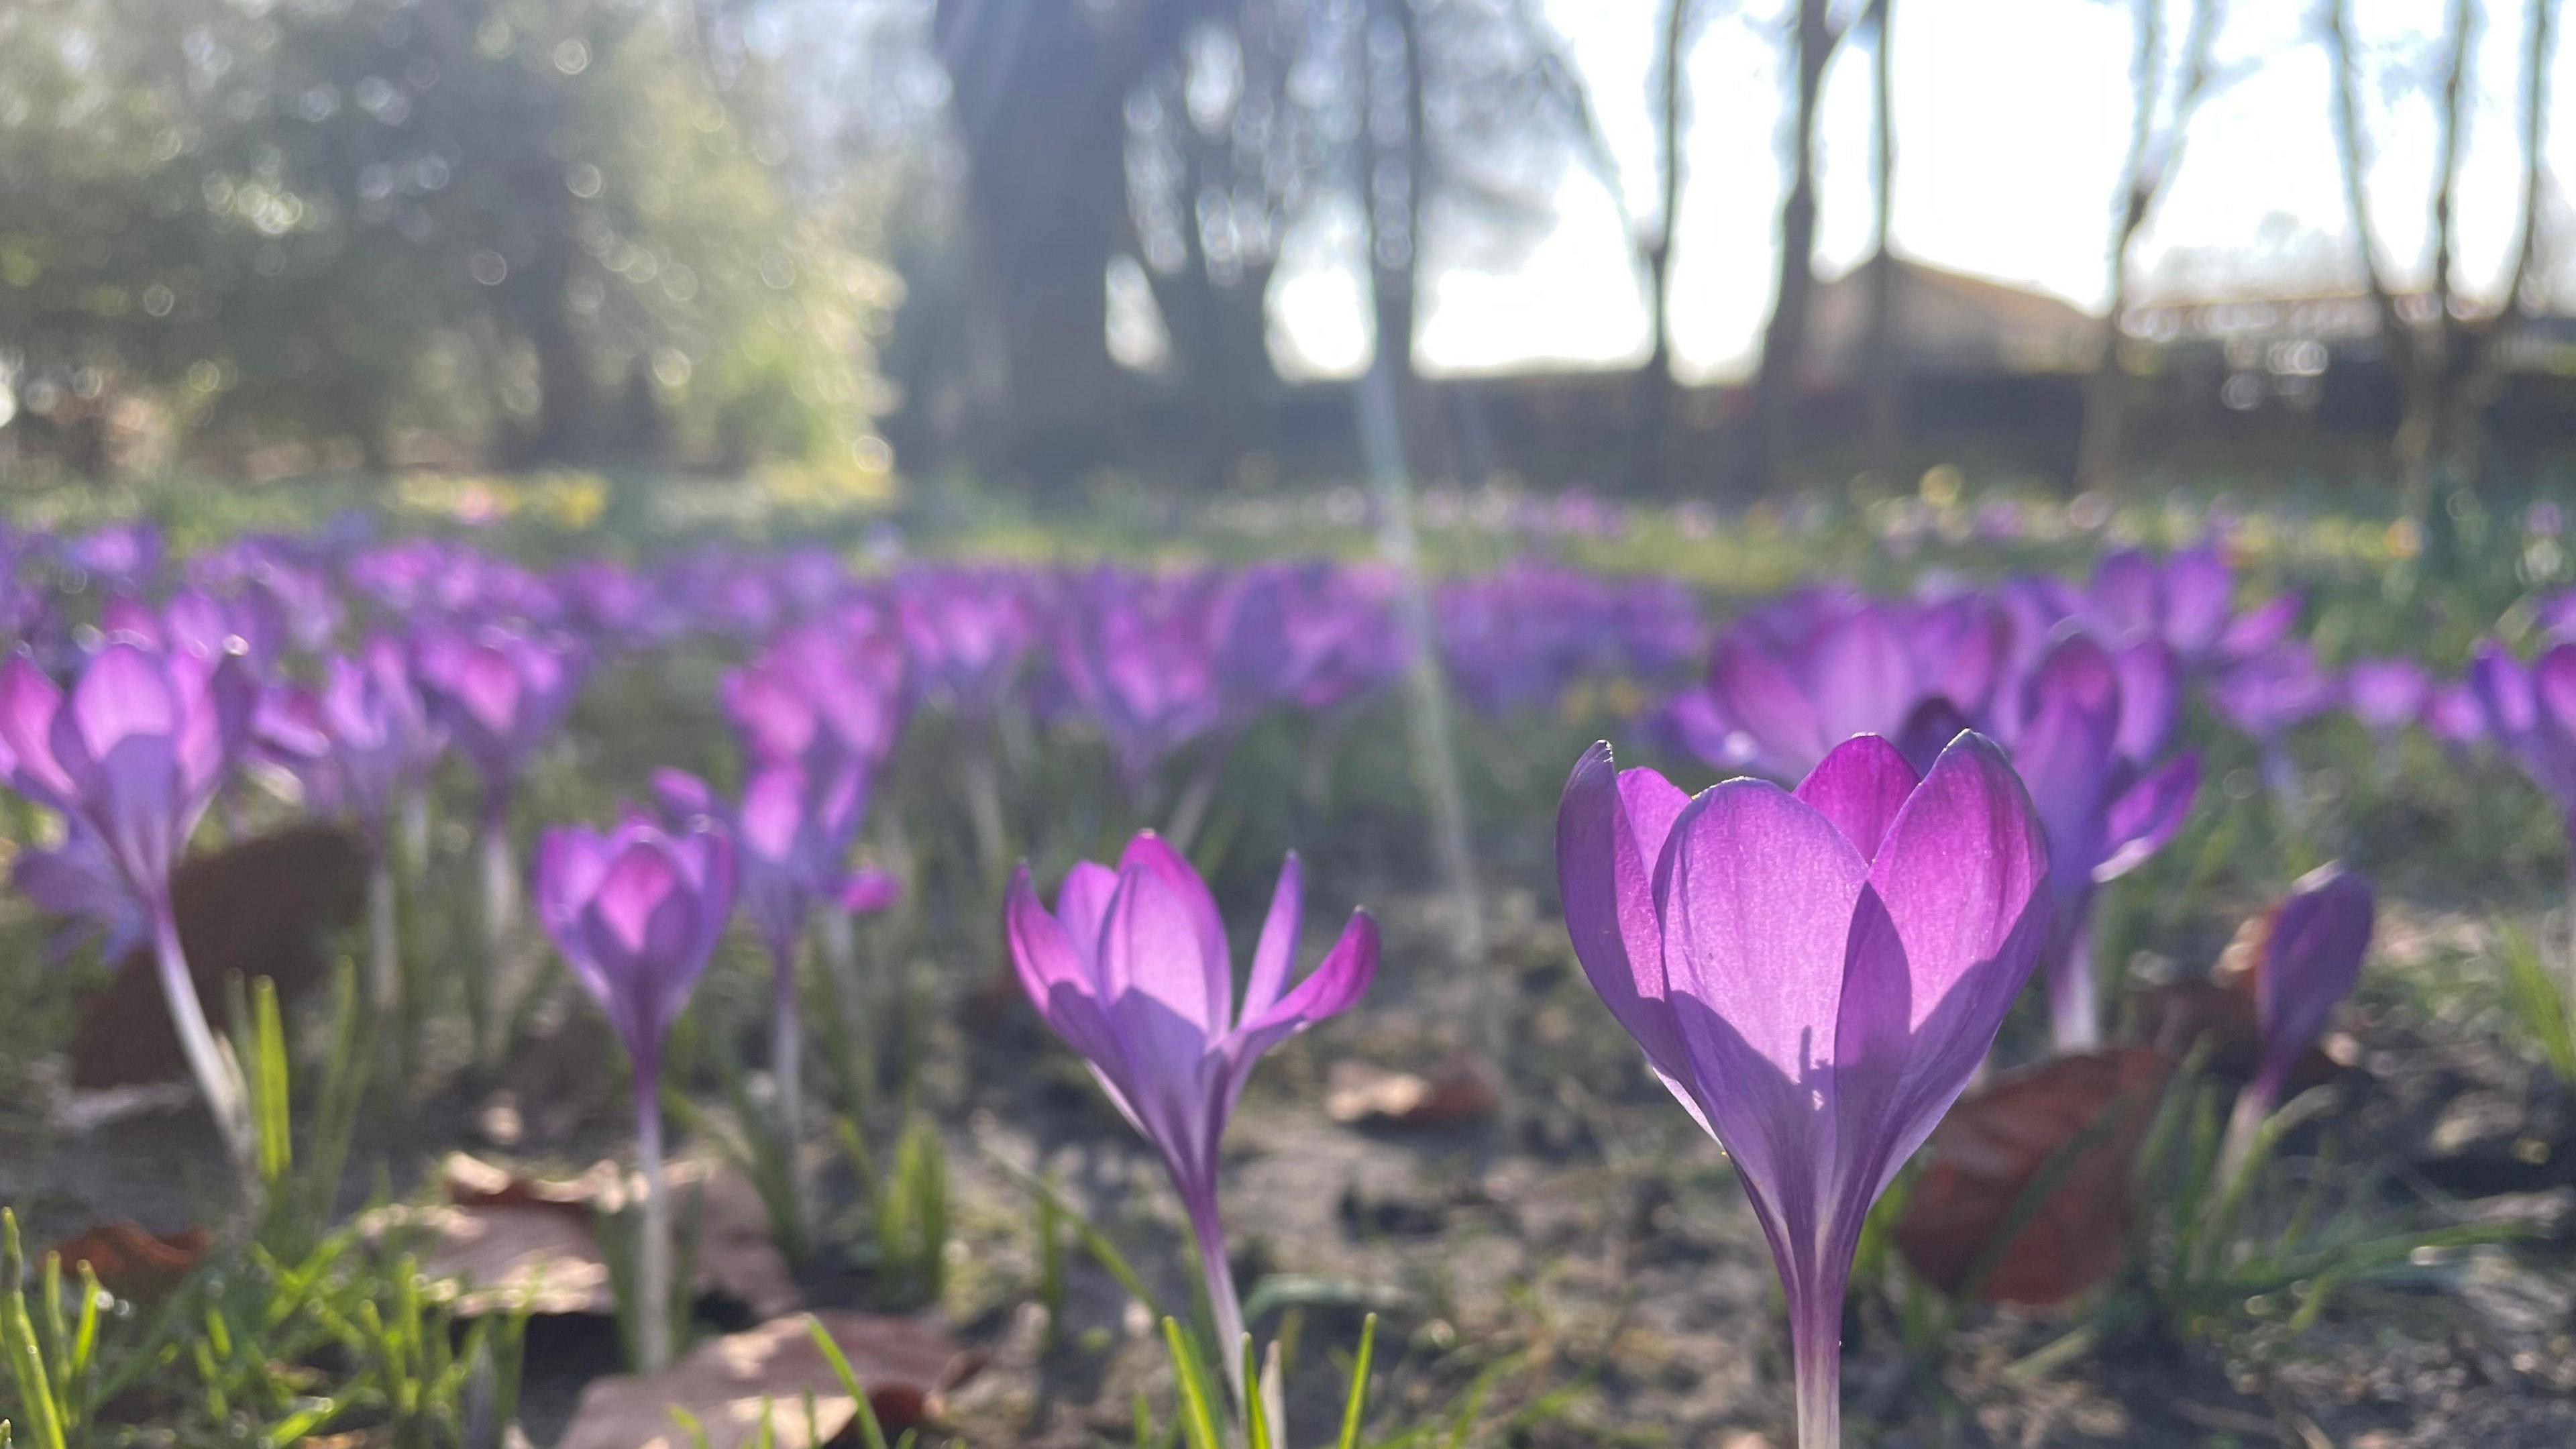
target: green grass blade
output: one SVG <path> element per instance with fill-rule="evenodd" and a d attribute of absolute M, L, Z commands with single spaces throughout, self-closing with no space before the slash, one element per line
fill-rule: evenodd
<path fill-rule="evenodd" d="M 1365 1316 L 1359 1344 L 1352 1367 L 1337 1449 L 1357 1449 L 1366 1406 L 1368 1382 L 1373 1360 L 1374 1344 L 1378 1326 L 1378 1315 L 1373 1312 Z"/>
<path fill-rule="evenodd" d="M 887 1449 L 887 1442 L 866 1390 L 838 1345 L 824 1329 L 819 1320 L 808 1315 L 808 1332 L 846 1392 L 854 1400 L 856 1417 L 866 1449 Z"/>
<path fill-rule="evenodd" d="M 1174 1366 L 1181 1411 L 1181 1421 L 1192 1449 L 1224 1449 L 1212 1410 L 1207 1373 L 1191 1335 L 1182 1329 L 1177 1320 L 1167 1315 L 1162 1319 L 1164 1337 Z"/>

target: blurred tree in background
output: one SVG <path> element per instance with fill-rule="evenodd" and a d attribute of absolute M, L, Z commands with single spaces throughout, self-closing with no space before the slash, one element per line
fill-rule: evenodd
<path fill-rule="evenodd" d="M 860 253 L 848 197 L 792 186 L 770 69 L 695 13 L 638 0 L 21 0 L 0 16 L 0 347 L 28 436 L 79 470 L 99 472 L 153 436 L 244 468 L 279 450 L 293 467 L 477 456 L 512 465 L 633 461 L 731 467 L 777 455 L 850 463 L 869 457 L 872 328 L 893 302 L 892 275 Z"/>

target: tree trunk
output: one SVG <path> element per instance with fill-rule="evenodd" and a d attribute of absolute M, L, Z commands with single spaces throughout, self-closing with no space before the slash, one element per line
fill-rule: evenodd
<path fill-rule="evenodd" d="M 1650 295 L 1650 349 L 1641 371 L 1640 482 L 1651 489 L 1669 482 L 1678 451 L 1674 420 L 1677 385 L 1672 368 L 1672 305 L 1670 275 L 1681 187 L 1681 144 L 1685 105 L 1684 43 L 1694 0 L 1665 0 L 1659 60 L 1658 201 L 1657 230 L 1644 252 Z"/>
<path fill-rule="evenodd" d="M 1868 264 L 1869 306 L 1867 342 L 1861 368 L 1867 381 L 1868 430 L 1871 468 L 1892 481 L 1897 475 L 1903 446 L 1905 377 L 1897 355 L 1899 272 L 1891 250 L 1895 141 L 1892 114 L 1892 0 L 1876 0 L 1871 12 L 1875 29 L 1873 62 L 1875 135 L 1874 158 L 1875 246 Z"/>
<path fill-rule="evenodd" d="M 1428 164 L 1418 17 L 1410 0 L 1368 0 L 1368 32 L 1364 39 L 1363 193 L 1367 212 L 1375 360 L 1395 398 L 1414 474 L 1429 473 L 1427 445 L 1435 430 L 1427 426 L 1413 355 L 1418 318 L 1422 207 Z M 1394 43 L 1382 48 L 1379 37 L 1391 37 Z"/>
<path fill-rule="evenodd" d="M 1106 274 L 1127 232 L 1124 101 L 1136 82 L 1177 44 L 1187 7 L 1164 0 L 1138 0 L 1121 6 L 940 0 L 933 19 L 934 45 L 951 81 L 953 106 L 967 159 L 966 213 L 975 316 L 970 320 L 971 386 L 984 461 L 1000 472 L 1058 484 L 1113 458 L 1131 422 L 1131 390 L 1107 346 Z"/>
<path fill-rule="evenodd" d="M 1814 133 L 1819 110 L 1824 69 L 1839 35 L 1830 23 L 1827 0 L 1798 0 L 1793 48 L 1796 79 L 1795 111 L 1788 156 L 1792 177 L 1781 211 L 1781 245 L 1773 309 L 1765 329 L 1746 437 L 1739 451 L 1738 490 L 1750 496 L 1772 486 L 1783 449 L 1806 339 L 1808 313 L 1813 289 L 1813 252 L 1816 224 Z"/>

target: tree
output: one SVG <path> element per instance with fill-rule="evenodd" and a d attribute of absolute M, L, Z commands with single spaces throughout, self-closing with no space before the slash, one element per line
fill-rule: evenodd
<path fill-rule="evenodd" d="M 74 467 L 108 466 L 81 431 L 115 400 L 154 400 L 203 446 L 237 455 L 274 440 L 381 468 L 406 432 L 512 464 L 588 461 L 674 446 L 695 461 L 735 464 L 778 453 L 852 461 L 870 403 L 864 318 L 884 301 L 885 279 L 844 245 L 815 197 L 791 197 L 760 114 L 769 78 L 752 67 L 720 91 L 697 66 L 691 36 L 664 7 L 635 0 L 468 0 L 250 7 L 219 0 L 49 0 L 0 10 L 1 190 L 35 202 L 0 210 L 0 343 L 34 391 L 70 402 L 38 411 Z"/>
<path fill-rule="evenodd" d="M 1873 155 L 1874 247 L 1867 262 L 1868 316 L 1863 360 L 1871 466 L 1883 474 L 1893 475 L 1902 439 L 1905 380 L 1896 362 L 1899 318 L 1898 275 L 1891 247 L 1896 153 L 1893 117 L 1893 0 L 1873 0 L 1867 18 L 1873 34 Z"/>
<path fill-rule="evenodd" d="M 1745 493 L 1758 493 L 1772 486 L 1804 353 L 1814 281 L 1813 253 L 1817 220 L 1814 141 L 1826 67 L 1849 27 L 1832 16 L 1829 0 L 1794 0 L 1790 38 L 1794 96 L 1787 155 L 1790 178 L 1780 212 L 1780 253 L 1771 314 L 1764 329 L 1749 419 L 1738 454 L 1737 485 Z"/>
<path fill-rule="evenodd" d="M 2530 305 L 2540 244 L 2539 228 L 2546 168 L 2543 145 L 2549 100 L 2549 71 L 2556 31 L 2557 0 L 2530 0 L 2525 17 L 2519 136 L 2523 162 L 2510 264 L 2501 294 L 2492 309 L 2479 316 L 2459 293 L 2456 220 L 2479 8 L 2469 0 L 2452 0 L 2447 7 L 2434 109 L 2438 169 L 2430 193 L 2432 251 L 2420 305 L 2401 297 L 2384 261 L 2367 185 L 2369 155 L 2359 99 L 2361 59 L 2354 41 L 2349 0 L 2326 0 L 2325 33 L 2334 82 L 2334 121 L 2346 197 L 2366 285 L 2378 316 L 2382 351 L 2405 399 L 2394 451 L 2418 510 L 2435 507 L 2435 484 L 2445 478 L 2466 482 L 2475 476 L 2481 417 L 2501 386 L 2507 345 Z"/>
<path fill-rule="evenodd" d="M 932 40 L 951 81 L 953 122 L 966 159 L 965 206 L 971 271 L 970 365 L 987 466 L 1010 475 L 1062 482 L 1111 460 L 1127 435 L 1134 397 L 1107 344 L 1106 268 L 1128 240 L 1125 107 L 1138 86 L 1172 58 L 1192 22 L 1213 12 L 1218 0 L 938 0 Z"/>
<path fill-rule="evenodd" d="M 2129 382 L 2121 354 L 2122 320 L 2131 296 L 2133 244 L 2175 170 L 2193 113 L 2217 83 L 2211 54 L 2223 20 L 2222 0 L 2192 0 L 2179 73 L 2169 107 L 2161 99 L 2166 77 L 2163 0 L 2132 0 L 2134 22 L 2132 123 L 2116 198 L 2110 245 L 2108 298 L 2099 349 L 2086 387 L 2077 473 L 2079 486 L 2100 487 L 2115 481 L 2122 460 Z"/>

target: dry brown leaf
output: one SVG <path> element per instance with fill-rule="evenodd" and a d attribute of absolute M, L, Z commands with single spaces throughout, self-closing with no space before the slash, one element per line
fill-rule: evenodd
<path fill-rule="evenodd" d="M 2041 1173 L 2090 1131 L 2097 1135 L 2057 1170 L 2063 1174 L 2009 1243 L 1993 1254 L 1991 1269 L 1975 1292 L 1984 1301 L 2043 1306 L 2071 1298 L 2116 1272 L 2125 1253 L 2134 1196 L 2131 1171 L 2171 1063 L 2151 1048 L 2128 1048 L 2056 1058 L 1994 1079 L 1962 1097 L 1926 1142 L 1927 1164 L 1910 1189 L 1893 1238 L 1914 1270 L 1947 1293 L 1961 1292 Z"/>
<path fill-rule="evenodd" d="M 328 824 L 303 824 L 178 864 L 172 883 L 174 912 L 193 981 L 210 1017 L 222 1021 L 224 982 L 233 975 L 269 977 L 289 1004 L 323 979 L 327 962 L 319 944 L 326 933 L 355 925 L 363 909 L 367 864 L 362 846 L 348 831 Z M 120 960 L 112 982 L 85 1003 L 69 1050 L 71 1086 L 86 1091 L 186 1079 L 186 1061 L 169 1020 L 152 951 L 140 946 Z"/>
<path fill-rule="evenodd" d="M 683 1449 L 694 1442 L 671 1415 L 677 1406 L 704 1428 L 706 1449 L 739 1449 L 756 1441 L 764 1413 L 769 1417 L 777 1449 L 805 1449 L 831 1442 L 854 1422 L 857 1406 L 813 1340 L 808 1325 L 818 1320 L 845 1356 L 889 1435 L 920 1424 L 936 1412 L 938 1396 L 968 1378 L 981 1364 L 936 1326 L 922 1320 L 835 1311 L 778 1318 L 753 1329 L 703 1343 L 661 1374 L 598 1379 L 587 1387 L 557 1449 Z M 806 1422 L 805 1396 L 812 1395 L 814 1422 Z"/>
<path fill-rule="evenodd" d="M 120 1298 L 145 1302 L 166 1295 L 202 1262 L 211 1245 L 211 1235 L 202 1227 L 190 1227 L 170 1235 L 156 1234 L 131 1221 L 119 1220 L 99 1224 L 54 1246 L 50 1251 L 59 1256 L 66 1275 L 76 1273 L 78 1264 L 87 1262 L 101 1287 Z"/>
<path fill-rule="evenodd" d="M 591 1219 L 639 1196 L 642 1187 L 614 1163 L 600 1162 L 576 1176 L 541 1178 L 455 1152 L 443 1162 L 440 1177 L 452 1206 L 413 1214 L 435 1234 L 436 1249 L 424 1255 L 423 1273 L 461 1280 L 461 1312 L 495 1312 L 542 1283 L 539 1313 L 605 1313 L 613 1311 L 605 1262 Z M 771 1236 L 766 1207 L 747 1179 L 730 1170 L 682 1160 L 666 1169 L 675 1222 L 697 1226 L 693 1252 L 698 1290 L 733 1300 L 763 1320 L 791 1311 L 802 1301 L 791 1271 Z"/>
<path fill-rule="evenodd" d="M 1335 1061 L 1327 1075 L 1326 1111 L 1333 1120 L 1349 1125 L 1419 1129 L 1432 1129 L 1488 1119 L 1499 1110 L 1503 1094 L 1498 1072 L 1481 1058 L 1463 1054 L 1446 1059 L 1429 1077 L 1386 1069 L 1355 1061 Z"/>
<path fill-rule="evenodd" d="M 425 1239 L 416 1249 L 418 1273 L 425 1279 L 455 1283 L 458 1314 L 469 1317 L 526 1308 L 541 1315 L 613 1314 L 615 1303 L 607 1262 L 592 1227 L 581 1216 L 551 1205 L 508 1204 L 483 1206 L 396 1207 L 379 1214 L 366 1225 L 371 1237 L 402 1231 L 419 1232 Z"/>

